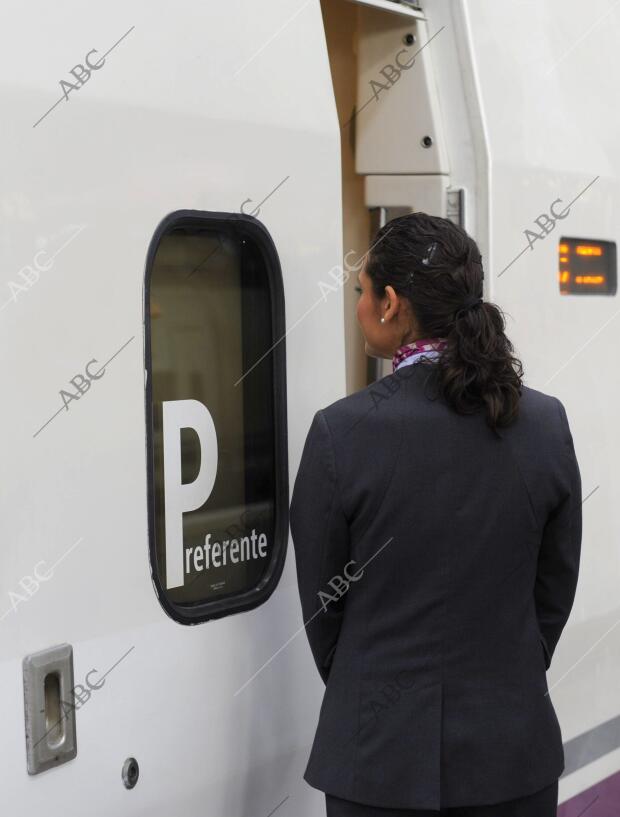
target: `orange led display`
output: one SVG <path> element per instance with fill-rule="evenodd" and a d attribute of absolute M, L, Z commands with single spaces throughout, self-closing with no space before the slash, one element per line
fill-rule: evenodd
<path fill-rule="evenodd" d="M 579 238 L 561 237 L 558 247 L 559 266 L 558 273 L 559 289 L 561 294 L 594 294 L 615 295 L 617 274 L 616 269 L 616 242 L 603 241 Z"/>
<path fill-rule="evenodd" d="M 589 284 L 600 285 L 604 284 L 606 280 L 603 275 L 576 275 L 575 278 L 575 284 Z"/>
<path fill-rule="evenodd" d="M 602 256 L 603 250 L 601 246 L 583 245 L 577 245 L 575 249 L 577 255 L 588 256 Z"/>

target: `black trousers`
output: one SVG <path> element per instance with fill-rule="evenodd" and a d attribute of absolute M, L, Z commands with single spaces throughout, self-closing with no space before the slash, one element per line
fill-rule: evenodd
<path fill-rule="evenodd" d="M 395 809 L 364 805 L 326 794 L 326 817 L 440 817 L 502 817 L 557 817 L 558 780 L 536 793 L 519 798 L 490 805 L 451 807 L 439 810 Z"/>

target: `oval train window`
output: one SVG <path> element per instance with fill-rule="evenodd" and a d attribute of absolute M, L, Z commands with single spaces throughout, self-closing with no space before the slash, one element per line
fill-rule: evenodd
<path fill-rule="evenodd" d="M 288 484 L 283 283 L 276 249 L 266 229 L 250 215 L 180 211 L 169 215 L 157 228 L 148 252 L 145 286 L 146 407 L 151 571 L 158 598 L 168 614 L 180 623 L 195 623 L 250 609 L 268 599 L 282 572 L 288 536 Z"/>

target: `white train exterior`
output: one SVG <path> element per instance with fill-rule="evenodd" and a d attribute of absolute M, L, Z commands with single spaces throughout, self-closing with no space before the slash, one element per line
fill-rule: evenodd
<path fill-rule="evenodd" d="M 585 500 L 582 567 L 575 605 L 548 675 L 565 742 L 566 770 L 560 782 L 561 809 L 608 798 L 620 787 L 618 552 L 620 518 L 614 510 L 614 473 L 620 449 L 616 352 L 620 335 L 614 273 L 620 193 L 620 122 L 617 106 L 619 8 L 597 0 L 589 4 L 429 0 L 420 7 L 390 0 L 281 0 L 213 2 L 80 4 L 6 1 L 1 50 L 3 106 L 0 330 L 4 381 L 0 569 L 0 716 L 0 777 L 4 802 L 13 815 L 217 815 L 322 814 L 324 798 L 302 780 L 323 691 L 303 630 L 285 507 L 314 411 L 369 382 L 361 336 L 355 321 L 355 270 L 377 223 L 410 208 L 458 219 L 479 242 L 485 266 L 485 297 L 501 305 L 529 386 L 560 396 L 568 412 L 581 470 Z M 570 292 L 562 288 L 567 239 L 599 258 Z"/>

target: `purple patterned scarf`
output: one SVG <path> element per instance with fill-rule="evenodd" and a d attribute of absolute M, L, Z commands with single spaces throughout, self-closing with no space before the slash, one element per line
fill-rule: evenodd
<path fill-rule="evenodd" d="M 399 347 L 394 354 L 392 360 L 392 367 L 394 372 L 403 366 L 410 365 L 418 362 L 422 357 L 427 358 L 435 358 L 444 350 L 447 344 L 447 340 L 443 338 L 432 338 L 428 339 L 418 339 L 413 342 Z"/>

